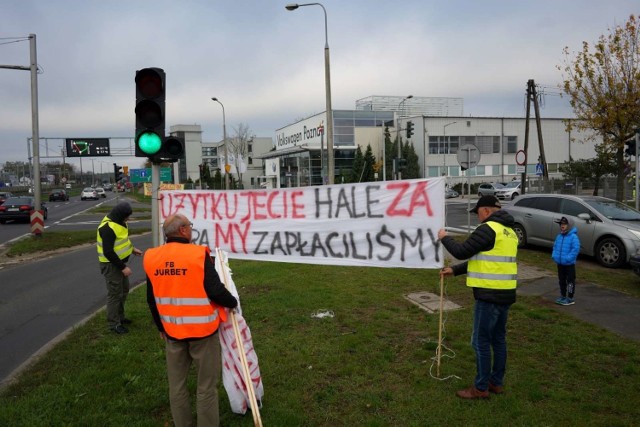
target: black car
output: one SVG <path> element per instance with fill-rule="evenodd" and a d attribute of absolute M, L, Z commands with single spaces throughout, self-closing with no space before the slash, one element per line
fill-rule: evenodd
<path fill-rule="evenodd" d="M 12 196 L 12 193 L 8 192 L 0 192 L 0 205 L 3 204 L 6 199 Z"/>
<path fill-rule="evenodd" d="M 4 224 L 10 220 L 20 220 L 30 222 L 30 217 L 31 213 L 34 209 L 34 205 L 35 201 L 34 197 L 28 196 L 21 196 L 19 197 L 11 197 L 6 199 L 4 203 L 0 207 L 0 224 Z M 43 212 L 43 218 L 46 220 L 48 216 L 48 210 L 45 204 L 41 202 L 41 209 Z"/>
<path fill-rule="evenodd" d="M 50 193 L 49 197 L 49 201 L 59 201 L 57 200 L 63 201 L 67 201 L 69 200 L 69 196 L 65 190 L 59 189 L 61 190 L 54 190 Z"/>

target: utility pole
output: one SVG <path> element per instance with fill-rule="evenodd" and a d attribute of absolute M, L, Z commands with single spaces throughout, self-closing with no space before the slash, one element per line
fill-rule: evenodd
<path fill-rule="evenodd" d="M 540 115 L 538 99 L 534 80 L 530 79 L 527 83 L 527 89 L 526 93 L 527 99 L 527 105 L 525 125 L 525 135 L 524 150 L 527 160 L 528 158 L 529 123 L 530 117 L 530 104 L 533 101 L 536 118 L 536 123 L 539 146 L 540 158 L 540 162 L 542 166 L 542 173 L 545 191 L 549 191 L 549 182 L 548 171 L 543 141 Z M 521 176 L 521 184 L 522 194 L 525 194 L 526 190 L 526 169 L 527 165 L 525 163 L 525 170 Z"/>
<path fill-rule="evenodd" d="M 22 70 L 30 71 L 31 75 L 31 92 L 32 126 L 33 165 L 33 174 L 32 179 L 34 198 L 34 209 L 39 212 L 42 217 L 41 202 L 40 172 L 39 137 L 38 101 L 37 80 L 37 61 L 36 38 L 36 34 L 29 34 L 28 38 L 30 43 L 30 66 L 0 65 L 0 68 Z M 34 227 L 32 224 L 32 233 L 36 235 L 41 235 L 42 231 L 41 227 Z"/>

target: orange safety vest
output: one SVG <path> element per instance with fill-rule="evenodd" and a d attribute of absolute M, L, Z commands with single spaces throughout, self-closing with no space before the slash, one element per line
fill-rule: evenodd
<path fill-rule="evenodd" d="M 156 304 L 165 332 L 170 336 L 176 339 L 197 338 L 209 336 L 217 330 L 219 323 L 227 320 L 227 313 L 223 308 L 210 300 L 207 295 L 204 288 L 204 268 L 205 256 L 211 256 L 208 247 L 191 244 L 172 242 L 159 247 L 146 250 L 143 263 L 145 272 L 151 283 Z"/>

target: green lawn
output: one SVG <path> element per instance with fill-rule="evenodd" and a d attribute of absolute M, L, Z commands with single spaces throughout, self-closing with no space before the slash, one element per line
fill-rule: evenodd
<path fill-rule="evenodd" d="M 576 425 L 631 426 L 640 420 L 640 344 L 575 319 L 549 303 L 535 297 L 521 297 L 512 308 L 508 327 L 510 354 L 506 383 L 507 394 L 481 402 L 462 401 L 454 396 L 455 391 L 472 383 L 475 373 L 474 354 L 469 344 L 472 320 L 472 296 L 461 277 L 446 280 L 446 295 L 464 308 L 446 314 L 444 344 L 453 351 L 442 359 L 441 377 L 460 376 L 440 381 L 430 374 L 438 339 L 438 315 L 424 312 L 403 298 L 406 293 L 421 291 L 439 292 L 439 279 L 436 270 L 389 269 L 321 266 L 230 260 L 259 361 L 265 390 L 262 418 L 265 426 L 366 426 L 495 425 L 526 426 Z M 142 286 L 132 293 L 126 310 L 134 322 L 129 335 L 119 336 L 107 332 L 103 312 L 79 328 L 34 365 L 0 395 L 0 426 L 163 426 L 171 423 L 162 343 L 150 318 Z M 224 426 L 253 426 L 252 417 L 232 414 L 221 386 L 221 418 Z M 552 268 L 547 254 L 524 250 L 518 256 L 527 262 Z M 310 315 L 319 310 L 331 310 L 336 317 L 314 318 Z M 582 279 L 597 277 L 583 268 Z"/>

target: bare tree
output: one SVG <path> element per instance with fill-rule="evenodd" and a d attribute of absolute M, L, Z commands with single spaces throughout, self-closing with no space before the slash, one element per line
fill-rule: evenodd
<path fill-rule="evenodd" d="M 242 183 L 243 174 L 246 170 L 246 165 L 248 161 L 248 157 L 249 151 L 248 152 L 249 143 L 253 140 L 254 136 L 248 125 L 241 123 L 237 127 L 233 127 L 235 134 L 229 142 L 231 146 L 230 151 L 234 157 L 233 161 L 236 168 L 236 174 L 238 182 Z"/>
<path fill-rule="evenodd" d="M 578 120 L 568 122 L 567 126 L 569 131 L 573 128 L 581 130 L 592 130 L 603 139 L 605 145 L 609 147 L 615 162 L 618 166 L 616 199 L 622 200 L 624 193 L 624 154 L 625 142 L 633 136 L 636 128 L 640 127 L 640 20 L 632 14 L 626 24 L 609 29 L 608 35 L 602 35 L 594 45 L 584 42 L 581 50 L 572 57 L 567 46 L 564 50 L 564 65 L 558 67 L 563 73 L 563 90 L 569 97 L 570 103 Z"/>

